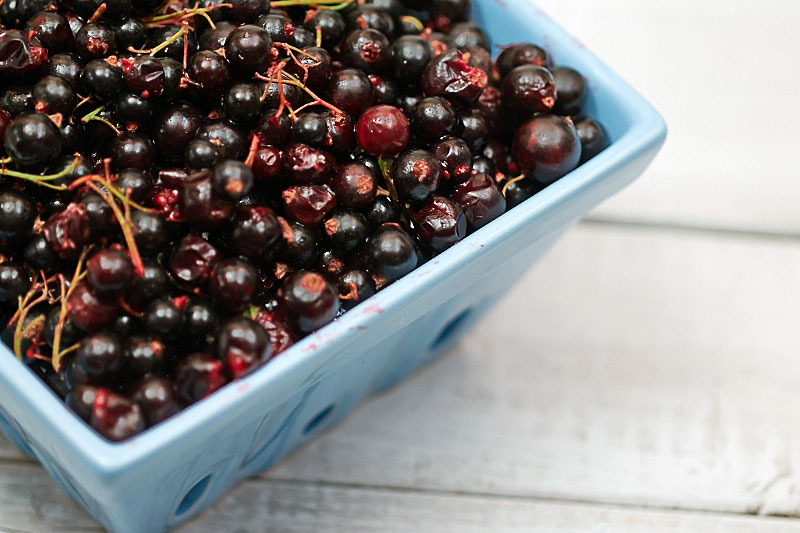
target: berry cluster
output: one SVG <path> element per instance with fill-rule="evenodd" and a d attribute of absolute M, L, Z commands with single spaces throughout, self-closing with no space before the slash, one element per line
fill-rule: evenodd
<path fill-rule="evenodd" d="M 3 340 L 82 418 L 109 440 L 127 439 L 259 367 L 294 343 L 515 206 L 604 149 L 604 129 L 580 112 L 588 90 L 584 78 L 572 68 L 555 67 L 548 52 L 532 43 L 507 46 L 493 62 L 486 34 L 468 19 L 468 0 L 73 0 L 0 0 L 0 319 L 7 327 Z"/>

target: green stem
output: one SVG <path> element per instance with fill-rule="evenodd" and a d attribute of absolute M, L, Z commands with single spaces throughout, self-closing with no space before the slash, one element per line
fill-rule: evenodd
<path fill-rule="evenodd" d="M 81 159 L 80 157 L 76 157 L 73 161 L 67 168 L 55 174 L 45 175 L 36 175 L 4 168 L 0 168 L 0 175 L 8 176 L 33 182 L 41 186 L 55 190 L 67 190 L 67 185 L 54 185 L 47 183 L 47 182 L 59 179 L 68 176 L 77 166 Z"/>
<path fill-rule="evenodd" d="M 340 0 L 277 0 L 270 3 L 271 7 L 303 6 L 313 6 L 325 9 L 337 11 L 345 8 L 354 2 L 356 0 L 347 0 L 343 2 Z"/>
<path fill-rule="evenodd" d="M 149 55 L 153 56 L 160 51 L 165 48 L 178 39 L 186 32 L 185 27 L 182 26 L 178 31 L 163 42 L 157 46 L 152 49 Z"/>

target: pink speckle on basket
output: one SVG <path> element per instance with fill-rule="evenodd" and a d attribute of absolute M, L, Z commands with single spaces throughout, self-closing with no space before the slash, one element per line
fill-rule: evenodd
<path fill-rule="evenodd" d="M 244 393 L 251 389 L 251 384 L 246 382 L 242 383 L 239 383 L 237 387 L 237 391 L 240 393 Z"/>
<path fill-rule="evenodd" d="M 495 2 L 496 3 L 502 7 L 507 7 L 507 2 L 506 4 L 505 0 L 494 0 Z"/>
<path fill-rule="evenodd" d="M 375 303 L 368 306 L 363 309 L 362 314 L 367 315 L 378 314 L 383 313 L 383 309 L 379 304 Z"/>

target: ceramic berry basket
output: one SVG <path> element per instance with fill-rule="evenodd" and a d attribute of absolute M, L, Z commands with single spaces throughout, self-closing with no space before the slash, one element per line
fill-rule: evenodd
<path fill-rule="evenodd" d="M 211 504 L 235 483 L 266 468 L 345 416 L 366 396 L 395 383 L 448 349 L 563 233 L 581 215 L 635 179 L 651 161 L 665 138 L 666 126 L 657 112 L 619 77 L 526 0 L 473 0 L 473 15 L 496 45 L 525 41 L 544 44 L 558 63 L 576 68 L 588 78 L 591 91 L 585 111 L 605 125 L 612 143 L 606 150 L 571 173 L 295 346 L 249 377 L 239 380 L 149 431 L 120 444 L 109 443 L 67 410 L 63 403 L 0 343 L 0 426 L 23 451 L 40 461 L 64 490 L 109 530 L 122 533 L 158 532 L 176 526 Z"/>

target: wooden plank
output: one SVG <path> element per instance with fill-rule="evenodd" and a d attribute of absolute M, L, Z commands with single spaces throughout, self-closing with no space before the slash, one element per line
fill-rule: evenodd
<path fill-rule="evenodd" d="M 717 531 L 721 532 L 778 531 L 800 531 L 800 522 L 779 519 L 620 508 L 572 503 L 557 503 L 485 496 L 414 492 L 368 487 L 354 487 L 258 480 L 242 484 L 211 509 L 179 529 L 179 533 L 248 533 L 272 531 L 291 532 L 455 531 L 464 532 L 505 531 L 545 531 L 552 532 L 583 530 L 636 532 Z M 103 531 L 58 490 L 42 469 L 30 464 L 4 464 L 0 465 L 0 533 L 58 533 Z"/>
<path fill-rule="evenodd" d="M 308 532 L 317 531 L 350 533 L 359 532 L 469 532 L 482 533 L 488 531 L 517 532 L 567 532 L 578 531 L 657 532 L 702 531 L 707 532 L 800 531 L 800 522 L 793 520 L 618 508 L 583 504 L 546 502 L 482 496 L 411 492 L 398 490 L 287 483 L 272 481 L 267 484 L 260 482 L 249 482 L 236 489 L 214 508 L 197 520 L 179 529 L 179 533 L 217 533 L 221 531 L 243 533 L 275 531 L 288 532 Z"/>
<path fill-rule="evenodd" d="M 796 142 L 796 125 L 800 120 L 800 101 L 793 97 L 800 82 L 798 70 L 787 66 L 785 51 L 800 49 L 800 34 L 796 30 L 800 3 L 790 0 L 738 0 L 732 4 L 729 0 L 642 2 L 626 0 L 534 0 L 540 6 L 650 100 L 663 114 L 671 130 L 664 148 L 643 178 L 596 210 L 595 216 L 798 234 L 800 215 L 795 199 L 800 197 L 800 182 L 789 159 Z"/>
<path fill-rule="evenodd" d="M 267 474 L 271 478 L 348 483 L 748 513 L 800 513 L 800 404 L 797 400 L 800 368 L 797 364 L 800 249 L 795 242 L 585 225 L 578 227 L 473 331 L 456 351 L 400 387 L 372 401 L 336 430 L 309 445 L 305 450 Z"/>

